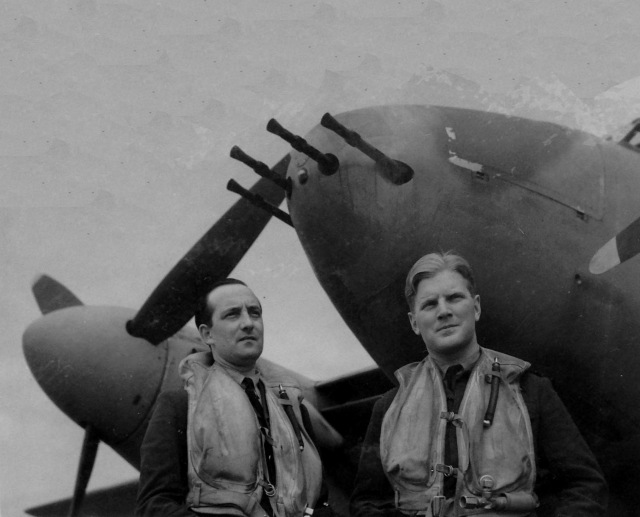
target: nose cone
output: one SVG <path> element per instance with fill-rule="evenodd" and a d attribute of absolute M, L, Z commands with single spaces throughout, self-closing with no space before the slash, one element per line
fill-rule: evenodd
<path fill-rule="evenodd" d="M 34 376 L 44 391 L 59 408 L 81 426 L 91 423 L 96 427 L 102 439 L 109 444 L 117 444 L 132 434 L 144 420 L 154 402 L 162 380 L 167 356 L 167 348 L 165 344 L 154 346 L 142 339 L 131 337 L 125 330 L 125 323 L 135 315 L 134 310 L 111 307 L 95 307 L 77 306 L 52 312 L 35 321 L 26 330 L 23 336 L 23 350 L 28 364 Z"/>
<path fill-rule="evenodd" d="M 304 137 L 314 146 L 337 157 L 341 166 L 335 175 L 324 176 L 313 161 L 301 153 L 293 152 L 288 172 L 294 188 L 288 202 L 289 211 L 302 244 L 316 271 L 329 271 L 348 287 L 352 297 L 362 301 L 385 286 L 396 269 L 404 266 L 386 258 L 392 255 L 405 262 L 407 270 L 414 259 L 414 240 L 406 236 L 417 224 L 415 212 L 426 218 L 436 209 L 437 189 L 433 172 L 440 169 L 443 156 L 440 139 L 446 138 L 439 113 L 426 107 L 406 106 L 390 106 L 363 109 L 336 115 L 340 123 L 359 134 L 367 142 L 393 160 L 399 160 L 415 172 L 414 178 L 399 185 L 385 180 L 379 170 L 379 164 L 359 150 L 349 145 L 338 135 L 322 126 L 316 126 Z"/>

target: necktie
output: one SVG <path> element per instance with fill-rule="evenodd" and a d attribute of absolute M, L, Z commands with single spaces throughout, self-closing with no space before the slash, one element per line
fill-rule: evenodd
<path fill-rule="evenodd" d="M 447 370 L 443 380 L 446 395 L 448 412 L 457 412 L 458 408 L 456 402 L 456 378 L 463 368 L 460 364 L 450 366 Z M 445 436 L 445 463 L 457 469 L 458 463 L 458 453 L 456 432 L 456 428 L 452 422 L 448 422 L 446 427 Z M 444 478 L 444 493 L 445 497 L 452 497 L 455 492 L 457 479 L 455 475 L 451 475 Z"/>
<path fill-rule="evenodd" d="M 268 432 L 269 428 L 268 416 L 256 393 L 254 384 L 251 378 L 245 377 L 242 382 L 242 385 L 256 414 L 260 426 Z M 276 486 L 276 474 L 273 448 L 267 439 L 263 440 L 268 473 L 268 480 L 272 485 Z M 265 505 L 264 496 L 261 506 L 266 509 L 271 510 L 270 505 Z M 260 385 L 262 395 L 266 404 L 266 395 L 262 385 Z"/>
<path fill-rule="evenodd" d="M 454 392 L 455 390 L 455 382 L 457 374 L 463 370 L 463 368 L 460 364 L 456 364 L 451 366 L 448 368 L 444 377 L 444 385 L 449 391 Z"/>
<path fill-rule="evenodd" d="M 260 426 L 267 429 L 269 428 L 269 424 L 266 419 L 264 409 L 257 395 L 253 381 L 249 378 L 245 377 L 242 382 L 242 385 L 257 416 Z"/>

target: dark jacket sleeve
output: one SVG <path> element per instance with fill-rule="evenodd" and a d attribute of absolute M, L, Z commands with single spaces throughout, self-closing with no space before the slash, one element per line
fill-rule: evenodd
<path fill-rule="evenodd" d="M 350 517 L 393 517 L 402 515 L 395 507 L 393 490 L 383 470 L 380 457 L 380 436 L 382 420 L 398 390 L 394 389 L 384 395 L 378 400 L 374 406 L 362 449 L 350 504 Z"/>
<path fill-rule="evenodd" d="M 193 513 L 187 509 L 185 501 L 188 491 L 187 466 L 188 466 L 186 436 L 188 395 L 185 390 L 166 391 L 160 394 L 148 426 L 141 448 L 141 468 L 135 515 L 141 517 L 193 517 Z"/>
<path fill-rule="evenodd" d="M 566 517 L 575 516 L 588 517 L 605 515 L 608 499 L 608 488 L 602 472 L 595 458 L 567 410 L 552 386 L 549 379 L 533 374 L 526 374 L 522 381 L 523 396 L 529 412 L 536 443 L 538 478 L 539 483 L 536 490 L 541 500 L 541 506 L 538 511 L 538 515 L 552 515 L 556 517 Z"/>

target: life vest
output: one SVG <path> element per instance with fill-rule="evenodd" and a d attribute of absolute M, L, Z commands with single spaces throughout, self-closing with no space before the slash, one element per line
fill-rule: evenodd
<path fill-rule="evenodd" d="M 213 362 L 211 353 L 203 352 L 190 355 L 181 361 L 180 370 L 189 398 L 187 438 L 189 491 L 187 499 L 187 506 L 200 513 L 260 517 L 266 515 L 259 503 L 267 486 L 266 463 L 264 456 L 263 440 L 268 439 L 260 429 L 257 417 L 242 387 L 221 367 Z M 266 399 L 270 420 L 270 436 L 273 442 L 277 486 L 274 495 L 268 497 L 276 517 L 297 517 L 302 515 L 307 505 L 313 508 L 320 494 L 322 479 L 322 468 L 319 455 L 304 426 L 300 425 L 304 447 L 302 451 L 290 420 L 284 410 L 284 405 L 291 404 L 298 422 L 302 422 L 300 407 L 302 397 L 300 389 L 289 379 L 267 383 Z M 288 400 L 275 396 L 281 386 L 286 391 Z"/>
<path fill-rule="evenodd" d="M 529 367 L 529 363 L 501 353 L 482 348 L 480 358 L 472 370 L 457 414 L 448 413 L 441 372 L 429 356 L 420 362 L 407 365 L 396 372 L 400 387 L 383 420 L 380 441 L 381 462 L 386 475 L 395 491 L 397 508 L 410 514 L 444 516 L 460 516 L 480 514 L 484 516 L 528 516 L 538 503 L 533 491 L 536 472 L 533 439 L 529 415 L 520 391 L 519 378 Z M 445 431 L 448 420 L 455 424 L 458 450 L 458 468 L 453 472 L 444 465 Z M 500 365 L 500 386 L 493 423 L 485 429 L 483 422 L 490 395 L 493 362 L 496 357 Z M 442 492 L 445 473 L 457 477 L 454 500 L 445 501 Z M 511 501 L 504 510 L 487 510 L 484 505 L 474 507 L 470 504 L 463 508 L 460 502 L 505 501 Z"/>

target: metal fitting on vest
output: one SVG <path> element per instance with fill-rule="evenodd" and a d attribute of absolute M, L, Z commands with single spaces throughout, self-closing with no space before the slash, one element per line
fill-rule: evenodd
<path fill-rule="evenodd" d="M 487 499 L 480 497 L 466 496 L 462 496 L 459 501 L 460 508 L 469 509 L 484 508 L 490 503 Z"/>
<path fill-rule="evenodd" d="M 480 484 L 482 491 L 482 497 L 487 500 L 490 499 L 493 493 L 493 489 L 495 485 L 495 481 L 493 477 L 489 475 L 485 475 L 480 478 Z"/>
<path fill-rule="evenodd" d="M 458 504 L 465 509 L 472 509 L 483 508 L 497 511 L 520 512 L 530 512 L 536 509 L 539 504 L 535 495 L 524 493 L 516 493 L 512 494 L 504 493 L 492 499 L 487 499 L 483 497 L 478 497 L 462 496 Z"/>
<path fill-rule="evenodd" d="M 538 506 L 538 501 L 536 495 L 525 493 L 504 493 L 497 497 L 491 501 L 491 509 L 500 511 L 521 512 L 529 512 L 535 510 Z"/>
<path fill-rule="evenodd" d="M 265 494 L 269 497 L 271 497 L 275 496 L 277 490 L 275 486 L 271 483 L 268 481 L 261 480 L 263 481 L 258 481 L 258 482 L 263 488 Z"/>

